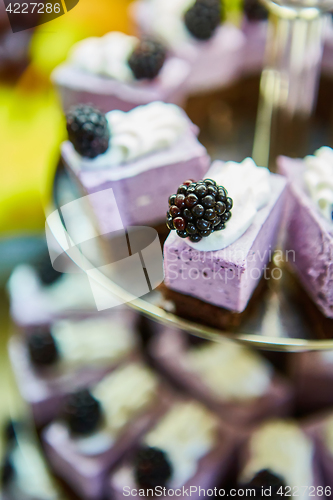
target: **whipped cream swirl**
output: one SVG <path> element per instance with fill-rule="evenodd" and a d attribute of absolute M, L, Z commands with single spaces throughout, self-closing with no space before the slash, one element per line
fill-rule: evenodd
<path fill-rule="evenodd" d="M 76 159 L 84 168 L 91 169 L 102 169 L 120 165 L 137 159 L 145 155 L 171 147 L 186 131 L 190 129 L 190 121 L 182 110 L 177 105 L 156 101 L 146 105 L 139 106 L 128 112 L 116 110 L 107 113 L 106 117 L 108 121 L 111 134 L 109 148 L 104 154 L 100 155 L 93 159 L 82 158 L 73 148 L 72 154 L 75 155 Z"/>
<path fill-rule="evenodd" d="M 312 464 L 314 451 L 312 442 L 303 432 L 296 423 L 289 421 L 275 420 L 262 425 L 252 436 L 250 443 L 249 455 L 250 459 L 242 475 L 242 480 L 249 481 L 258 472 L 263 469 L 269 469 L 284 479 L 286 485 L 292 487 L 309 486 L 313 485 L 313 469 Z M 309 494 L 308 490 L 304 494 L 306 499 Z"/>
<path fill-rule="evenodd" d="M 306 168 L 304 174 L 304 181 L 310 196 L 324 217 L 333 224 L 333 150 L 328 147 L 322 147 L 315 152 L 313 156 L 308 156 L 304 159 Z"/>
<path fill-rule="evenodd" d="M 51 331 L 60 352 L 63 363 L 71 366 L 75 365 L 79 366 L 88 362 L 93 365 L 106 365 L 113 361 L 119 360 L 134 349 L 136 342 L 134 333 L 124 321 L 116 320 L 111 317 L 100 317 L 96 318 L 89 318 L 82 321 L 73 321 L 65 320 L 57 322 L 52 326 Z"/>
<path fill-rule="evenodd" d="M 217 344 L 213 343 L 204 344 L 201 348 L 192 348 L 187 354 L 185 362 L 189 369 L 198 374 L 209 389 L 218 397 L 224 400 L 231 401 L 239 401 L 250 400 L 261 396 L 268 392 L 271 381 L 272 370 L 269 364 L 256 353 L 234 343 L 229 341 L 225 341 Z"/>
<path fill-rule="evenodd" d="M 100 37 L 91 37 L 79 42 L 72 47 L 68 59 L 69 63 L 82 70 L 94 74 L 109 77 L 124 82 L 130 82 L 134 80 L 133 74 L 127 62 L 131 54 L 138 43 L 138 38 L 119 32 L 112 32 Z"/>
<path fill-rule="evenodd" d="M 258 167 L 251 158 L 246 158 L 243 162 L 237 163 L 232 161 L 224 163 L 220 161 L 215 161 L 206 175 L 206 178 L 210 178 L 226 188 L 229 196 L 233 199 L 232 217 L 226 224 L 226 228 L 220 231 L 214 232 L 208 237 L 203 238 L 197 243 L 193 243 L 187 238 L 186 243 L 197 250 L 202 251 L 212 251 L 221 250 L 232 244 L 243 235 L 253 222 L 258 211 L 268 204 L 271 195 L 270 174 L 268 169 L 264 167 Z"/>
<path fill-rule="evenodd" d="M 177 403 L 163 418 L 159 423 L 145 438 L 145 442 L 148 446 L 157 447 L 165 451 L 173 467 L 173 472 L 169 487 L 174 488 L 182 487 L 197 471 L 199 460 L 209 452 L 213 447 L 216 440 L 216 436 L 218 425 L 218 419 L 197 402 Z"/>

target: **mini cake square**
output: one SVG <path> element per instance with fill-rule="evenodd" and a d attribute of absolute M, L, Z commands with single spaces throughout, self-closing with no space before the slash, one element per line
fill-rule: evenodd
<path fill-rule="evenodd" d="M 198 403 L 190 400 L 177 401 L 171 408 L 141 441 L 139 445 L 111 475 L 109 482 L 110 487 L 109 498 L 115 500 L 121 500 L 125 495 L 131 498 L 149 491 L 151 497 L 156 498 L 163 492 L 163 498 L 170 498 L 174 495 L 184 499 L 191 487 L 191 497 L 195 499 L 200 497 L 199 488 L 206 490 L 214 489 L 217 484 L 225 481 L 234 459 L 237 439 L 217 418 Z"/>
<path fill-rule="evenodd" d="M 166 45 L 174 55 L 188 62 L 191 68 L 184 85 L 186 93 L 190 95 L 211 91 L 226 86 L 241 76 L 241 65 L 243 58 L 243 49 L 245 45 L 245 38 L 242 32 L 233 24 L 226 22 L 221 24 L 223 14 L 220 0 L 211 0 L 167 2 L 156 0 L 140 0 L 133 3 L 130 7 L 130 12 L 139 32 L 146 35 L 157 37 L 163 40 Z"/>
<path fill-rule="evenodd" d="M 39 325 L 48 325 L 57 320 L 67 318 L 83 317 L 96 312 L 96 303 L 87 277 L 84 273 L 70 274 L 57 272 L 52 266 L 50 258 L 47 253 L 36 265 L 28 264 L 19 264 L 13 271 L 7 284 L 7 288 L 10 299 L 10 314 L 15 323 L 21 328 L 26 330 L 33 329 Z"/>
<path fill-rule="evenodd" d="M 333 318 L 333 189 L 332 185 L 333 165 L 333 151 L 329 148 L 321 148 L 312 156 L 308 156 L 304 160 L 281 157 L 278 161 L 279 171 L 288 178 L 288 209 L 286 213 L 286 230 L 285 247 L 289 252 L 293 252 L 293 259 L 291 265 L 303 287 L 322 313 L 329 318 Z"/>
<path fill-rule="evenodd" d="M 133 448 L 142 435 L 152 426 L 158 417 L 162 415 L 170 403 L 170 394 L 164 389 L 155 375 L 141 363 L 133 363 L 119 368 L 107 376 L 94 387 L 74 393 L 66 401 L 59 420 L 55 421 L 42 432 L 43 445 L 51 467 L 81 498 L 98 499 L 104 498 L 108 473 L 124 454 Z"/>
<path fill-rule="evenodd" d="M 139 354 L 138 338 L 135 330 L 136 314 L 129 310 L 96 316 L 82 320 L 64 320 L 56 322 L 48 328 L 41 327 L 28 331 L 27 335 L 14 335 L 9 342 L 9 354 L 12 367 L 22 397 L 30 406 L 37 426 L 45 425 L 58 415 L 59 410 L 67 394 L 80 388 L 96 383 L 108 373 L 126 360 L 137 358 Z"/>
<path fill-rule="evenodd" d="M 302 489 L 306 498 L 320 498 L 323 494 L 323 479 L 316 455 L 316 448 L 312 439 L 296 422 L 284 420 L 272 420 L 264 423 L 253 431 L 240 453 L 241 470 L 239 476 L 239 487 L 244 488 L 254 488 L 258 497 L 263 489 L 268 488 L 267 495 L 269 491 L 272 498 Z"/>
<path fill-rule="evenodd" d="M 284 416 L 290 414 L 293 407 L 293 392 L 291 386 L 280 376 L 275 373 L 273 367 L 257 353 L 226 339 L 222 339 L 217 343 L 196 339 L 182 331 L 166 328 L 154 336 L 151 342 L 150 351 L 154 364 L 169 378 L 176 384 L 190 394 L 204 403 L 232 427 L 239 428 L 248 428 L 254 425 L 259 421 L 274 416 Z"/>
<path fill-rule="evenodd" d="M 204 180 L 184 187 L 180 187 L 177 195 L 172 195 L 169 199 L 168 227 L 177 231 L 171 231 L 164 245 L 164 258 L 165 284 L 169 290 L 233 312 L 240 313 L 245 310 L 250 298 L 260 281 L 276 247 L 285 200 L 286 180 L 281 176 L 271 173 L 263 167 L 257 167 L 252 159 L 246 159 L 241 164 L 217 161 L 213 163 Z M 180 205 L 181 215 L 177 215 L 173 203 Z M 201 190 L 204 196 L 200 195 Z"/>
<path fill-rule="evenodd" d="M 140 39 L 118 32 L 111 32 L 100 38 L 92 37 L 77 43 L 71 50 L 67 61 L 55 69 L 52 75 L 52 80 L 60 94 L 63 106 L 66 111 L 72 106 L 81 103 L 92 104 L 105 112 L 116 109 L 124 111 L 128 111 L 137 106 L 156 101 L 170 102 L 181 105 L 184 99 L 183 84 L 189 72 L 189 66 L 187 62 L 176 57 L 169 55 L 167 49 L 158 41 L 151 38 Z"/>
<path fill-rule="evenodd" d="M 164 220 L 167 207 L 167 198 L 170 191 L 176 188 L 177 184 L 190 176 L 203 176 L 209 168 L 210 160 L 205 148 L 197 141 L 198 129 L 193 125 L 182 110 L 173 104 L 155 102 L 128 112 L 114 111 L 108 113 L 104 119 L 102 114 L 98 114 L 103 134 L 97 137 L 95 142 L 90 140 L 84 141 L 77 131 L 76 123 L 79 119 L 86 123 L 99 111 L 84 107 L 75 108 L 73 112 L 67 115 L 67 119 L 70 141 L 65 142 L 62 147 L 62 157 L 65 164 L 78 181 L 84 194 L 96 193 L 112 188 L 115 200 L 101 195 L 101 201 L 93 207 L 100 228 L 111 227 L 114 211 L 118 208 L 123 225 L 156 225 Z"/>

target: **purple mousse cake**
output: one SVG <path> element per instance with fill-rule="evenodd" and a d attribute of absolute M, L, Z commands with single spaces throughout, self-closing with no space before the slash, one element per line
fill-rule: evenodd
<path fill-rule="evenodd" d="M 292 256 L 289 261 L 299 280 L 308 294 L 325 317 L 333 318 L 333 186 L 332 182 L 333 176 L 333 150 L 323 146 L 312 156 L 308 156 L 304 160 L 281 157 L 278 160 L 279 171 L 288 178 L 288 199 L 287 222 L 285 248 Z"/>
<path fill-rule="evenodd" d="M 178 104 L 182 104 L 184 97 L 183 83 L 189 72 L 189 66 L 187 62 L 176 57 L 169 55 L 167 49 L 158 41 L 151 38 L 140 39 L 118 32 L 112 32 L 100 38 L 92 37 L 84 40 L 76 44 L 72 49 L 67 61 L 55 69 L 52 75 L 52 79 L 61 96 L 63 107 L 66 111 L 72 106 L 81 103 L 91 103 L 105 112 L 116 109 L 124 111 L 128 111 L 139 105 L 146 104 L 157 100 Z"/>
<path fill-rule="evenodd" d="M 185 82 L 185 89 L 187 94 L 196 94 L 218 89 L 227 85 L 240 77 L 245 38 L 242 32 L 235 26 L 230 23 L 221 23 L 223 16 L 221 0 L 183 0 L 167 2 L 163 0 L 140 0 L 131 5 L 131 14 L 139 32 L 162 39 L 172 53 L 190 64 L 191 70 Z"/>
<path fill-rule="evenodd" d="M 162 496 L 168 498 L 175 496 L 179 498 L 185 498 L 190 494 L 191 498 L 196 499 L 204 495 L 203 491 L 211 491 L 226 478 L 234 458 L 236 440 L 232 433 L 222 425 L 217 418 L 198 403 L 193 401 L 182 401 L 176 403 L 141 441 L 138 447 L 129 454 L 123 462 L 111 475 L 109 482 L 111 500 L 122 500 L 124 496 L 132 498 L 148 494 L 152 497 Z"/>
<path fill-rule="evenodd" d="M 112 111 L 105 116 L 95 109 L 87 106 L 79 106 L 72 109 L 67 115 L 67 127 L 70 140 L 62 145 L 62 157 L 65 164 L 76 178 L 85 194 L 101 192 L 100 200 L 95 201 L 93 208 L 98 224 L 103 231 L 109 232 L 116 213 L 120 213 L 122 225 L 156 225 L 164 221 L 167 205 L 167 197 L 182 181 L 190 176 L 203 176 L 209 168 L 210 160 L 205 149 L 197 140 L 198 130 L 178 106 L 160 102 L 155 102 L 144 106 L 140 106 L 130 112 Z M 112 188 L 114 196 L 104 196 L 102 191 Z"/>
<path fill-rule="evenodd" d="M 35 331 L 29 330 L 27 335 L 14 335 L 9 342 L 9 353 L 12 367 L 22 397 L 30 405 L 37 426 L 45 425 L 57 416 L 60 407 L 67 394 L 81 388 L 97 383 L 106 374 L 126 360 L 138 357 L 139 348 L 136 333 L 134 327 L 136 316 L 132 311 L 125 311 L 115 314 L 101 315 L 82 320 L 62 320 L 51 325 L 49 329 L 45 327 L 38 327 Z"/>
<path fill-rule="evenodd" d="M 157 367 L 171 379 L 194 397 L 200 400 L 219 414 L 222 419 L 232 426 L 249 426 L 270 416 L 284 416 L 290 413 L 292 406 L 293 392 L 286 381 L 275 374 L 272 366 L 257 353 L 226 339 L 221 339 L 221 343 L 207 342 L 192 345 L 190 336 L 179 330 L 167 328 L 153 337 L 150 348 L 151 355 Z"/>
<path fill-rule="evenodd" d="M 329 499 L 332 495 L 333 483 L 333 419 L 332 412 L 329 413 L 312 416 L 305 423 L 304 428 L 314 440 L 316 444 L 317 460 L 321 467 L 324 481 L 321 485 L 325 486 L 324 491 L 324 496 Z"/>
<path fill-rule="evenodd" d="M 253 432 L 241 453 L 241 471 L 239 475 L 239 485 L 243 488 L 255 489 L 255 497 L 263 497 L 278 498 L 289 494 L 293 496 L 298 494 L 305 498 L 319 498 L 323 496 L 323 481 L 316 454 L 314 442 L 301 428 L 295 421 L 272 420 L 264 423 Z M 267 489 L 265 495 L 262 494 L 262 488 Z"/>
<path fill-rule="evenodd" d="M 290 357 L 289 370 L 295 390 L 296 403 L 298 411 L 302 412 L 317 411 L 333 405 L 333 351 L 321 351 L 319 352 L 306 352 L 294 354 Z"/>
<path fill-rule="evenodd" d="M 177 194 L 170 196 L 167 225 L 172 230 L 164 245 L 164 256 L 165 284 L 169 292 L 166 297 L 170 300 L 175 299 L 174 304 L 177 311 L 177 301 L 182 302 L 182 308 L 187 301 L 188 316 L 199 319 L 199 312 L 205 310 L 205 321 L 220 327 L 226 326 L 220 312 L 226 310 L 239 316 L 245 309 L 252 295 L 262 278 L 266 278 L 266 267 L 270 261 L 277 242 L 281 216 L 285 201 L 286 180 L 281 176 L 271 173 L 265 168 L 256 166 L 252 159 L 248 158 L 241 163 L 215 161 L 203 181 L 187 182 L 178 188 Z"/>
<path fill-rule="evenodd" d="M 118 368 L 89 390 L 81 390 L 69 396 L 63 408 L 60 418 L 44 430 L 42 437 L 46 454 L 53 469 L 81 498 L 94 499 L 104 498 L 108 473 L 123 455 L 135 446 L 140 438 L 166 410 L 171 400 L 170 395 L 151 371 L 140 363 L 132 363 Z"/>
<path fill-rule="evenodd" d="M 63 274 L 56 271 L 52 266 L 49 255 L 45 255 L 37 265 L 23 264 L 18 265 L 11 274 L 7 286 L 10 302 L 10 311 L 12 319 L 21 328 L 29 330 L 30 328 L 34 329 L 37 325 L 45 325 L 62 318 L 86 316 L 90 313 L 96 313 L 96 305 L 88 278 L 85 274 Z"/>

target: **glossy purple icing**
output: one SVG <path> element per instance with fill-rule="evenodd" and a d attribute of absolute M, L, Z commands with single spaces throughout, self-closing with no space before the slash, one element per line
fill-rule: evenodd
<path fill-rule="evenodd" d="M 94 105 L 102 111 L 107 112 L 116 109 L 128 111 L 139 105 L 147 104 L 154 101 L 162 101 L 182 105 L 184 100 L 184 89 L 183 84 L 190 70 L 188 63 L 173 56 L 166 61 L 158 77 L 151 81 L 134 81 L 132 84 L 101 76 L 92 74 L 76 68 L 67 63 L 62 65 L 55 69 L 52 75 L 52 79 L 59 92 L 64 110 L 68 110 L 70 106 L 81 103 L 89 103 Z"/>
<path fill-rule="evenodd" d="M 304 164 L 302 160 L 296 160 L 281 156 L 278 160 L 279 171 L 288 178 L 289 183 L 288 196 L 288 205 L 286 213 L 286 234 L 285 249 L 293 252 L 293 258 L 289 261 L 307 292 L 325 316 L 333 318 L 333 225 L 322 216 L 315 204 L 307 193 L 303 181 Z"/>
<path fill-rule="evenodd" d="M 282 212 L 284 204 L 284 195 L 286 183 L 282 176 L 271 174 L 272 193 L 269 203 L 258 212 L 253 223 L 243 235 L 237 241 L 220 251 L 206 252 L 198 252 L 187 244 L 186 240 L 182 239 L 171 233 L 164 244 L 164 259 L 165 281 L 166 286 L 181 293 L 195 297 L 220 307 L 241 313 L 245 308 L 254 290 L 259 282 L 276 246 Z"/>

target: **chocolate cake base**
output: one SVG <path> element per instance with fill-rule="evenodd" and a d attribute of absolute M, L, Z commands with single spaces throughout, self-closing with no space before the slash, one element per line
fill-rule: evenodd
<path fill-rule="evenodd" d="M 240 326 L 244 320 L 248 318 L 251 313 L 255 310 L 264 293 L 268 287 L 268 280 L 262 278 L 254 292 L 245 310 L 240 313 L 228 310 L 214 305 L 192 296 L 183 294 L 170 289 L 163 284 L 159 286 L 159 290 L 166 301 L 171 301 L 175 308 L 174 313 L 180 317 L 212 327 L 224 330 L 231 330 Z"/>

